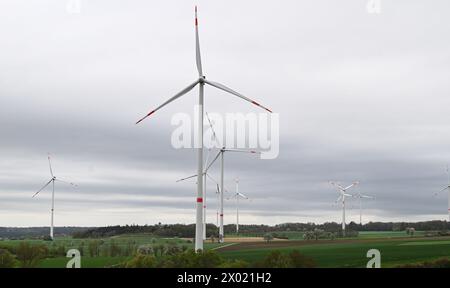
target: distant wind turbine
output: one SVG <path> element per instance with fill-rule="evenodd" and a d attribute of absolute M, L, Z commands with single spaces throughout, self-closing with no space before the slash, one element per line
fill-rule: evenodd
<path fill-rule="evenodd" d="M 196 251 L 203 250 L 203 227 L 202 223 L 203 215 L 203 142 L 203 115 L 204 89 L 205 83 L 211 86 L 224 91 L 240 98 L 264 109 L 269 112 L 273 112 L 267 108 L 239 93 L 229 88 L 222 84 L 208 80 L 207 81 L 203 74 L 201 60 L 198 29 L 197 8 L 195 6 L 195 25 L 196 47 L 196 62 L 199 78 L 181 91 L 153 110 L 152 110 L 142 118 L 135 123 L 137 124 L 163 107 L 184 95 L 193 89 L 199 83 L 199 102 L 198 127 L 199 131 L 198 136 L 198 140 L 199 148 L 198 146 L 197 186 L 196 211 L 195 249 Z"/>
<path fill-rule="evenodd" d="M 360 216 L 359 214 L 360 221 L 360 225 L 362 225 L 362 205 L 363 199 L 375 199 L 375 197 L 370 196 L 361 194 L 359 191 L 358 191 L 356 195 L 353 195 L 354 198 L 358 198 L 359 204 L 359 210 Z"/>
<path fill-rule="evenodd" d="M 51 176 L 51 179 L 40 189 L 31 197 L 33 198 L 36 196 L 49 185 L 52 184 L 52 190 L 51 211 L 51 220 L 50 233 L 50 237 L 53 241 L 54 237 L 54 208 L 55 188 L 55 181 L 61 182 L 72 186 L 77 187 L 77 185 L 71 182 L 67 182 L 59 179 L 55 176 L 54 176 L 51 163 L 50 156 L 49 154 L 48 156 L 49 168 Z"/>
<path fill-rule="evenodd" d="M 342 225 L 343 235 L 345 238 L 345 230 L 346 226 L 345 219 L 345 208 L 346 210 L 345 202 L 345 198 L 348 197 L 353 197 L 353 195 L 346 193 L 348 189 L 349 189 L 359 184 L 359 182 L 354 182 L 350 185 L 344 188 L 339 183 L 333 182 L 331 180 L 330 184 L 336 187 L 338 190 L 340 194 L 337 200 L 335 201 L 337 202 L 341 201 L 342 205 Z"/>
<path fill-rule="evenodd" d="M 449 223 L 450 221 L 450 177 L 449 168 L 447 164 L 446 172 L 448 177 L 448 182 L 447 186 L 443 188 L 443 189 L 436 193 L 435 192 L 435 196 L 437 196 L 442 192 L 446 190 L 448 191 L 448 211 Z"/>
<path fill-rule="evenodd" d="M 219 217 L 220 215 L 219 222 L 219 242 L 222 243 L 224 242 L 224 210 L 223 206 L 224 194 L 222 191 L 225 191 L 224 186 L 224 156 L 225 152 L 233 152 L 244 153 L 257 154 L 261 154 L 261 152 L 252 150 L 236 149 L 229 149 L 223 146 L 208 166 L 207 169 L 208 170 L 220 156 L 220 164 L 221 168 L 220 175 L 220 203 L 219 208 L 220 212 Z M 213 137 L 217 143 L 218 147 L 221 147 L 221 144 L 216 136 L 216 134 L 212 123 L 207 113 L 206 116 L 213 134 Z"/>
<path fill-rule="evenodd" d="M 239 230 L 239 199 L 241 198 L 245 199 L 249 199 L 247 196 L 239 192 L 239 179 L 237 178 L 235 179 L 236 187 L 236 191 L 233 196 L 227 199 L 235 198 L 236 202 L 236 233 L 238 236 Z"/>
<path fill-rule="evenodd" d="M 209 178 L 217 187 L 217 192 L 215 193 L 219 193 L 219 185 L 217 181 L 208 173 L 208 169 L 205 169 L 203 176 L 204 181 L 203 186 L 203 192 L 204 196 L 203 203 L 203 239 L 206 240 L 206 207 L 207 209 L 206 202 L 206 195 L 207 189 L 206 191 L 207 178 Z M 197 177 L 197 174 L 194 175 L 179 179 L 175 182 L 180 182 Z"/>

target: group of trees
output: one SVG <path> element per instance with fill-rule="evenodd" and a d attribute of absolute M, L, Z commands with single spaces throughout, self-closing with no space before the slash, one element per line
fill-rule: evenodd
<path fill-rule="evenodd" d="M 38 239 L 42 239 L 46 237 L 48 238 L 49 231 L 49 227 L 0 227 L 0 238 L 15 239 L 31 239 L 33 238 Z M 55 227 L 55 235 L 60 236 L 72 235 L 72 234 L 88 230 L 94 227 Z"/>
<path fill-rule="evenodd" d="M 162 224 L 161 223 L 154 225 L 140 225 L 110 226 L 90 229 L 83 231 L 78 232 L 71 235 L 75 238 L 103 238 L 112 236 L 117 235 L 139 233 L 145 233 L 150 234 L 161 237 L 166 237 L 193 238 L 195 230 L 195 224 L 183 225 L 185 224 Z M 207 237 L 211 237 L 215 235 L 216 226 L 212 224 L 207 224 Z"/>
<path fill-rule="evenodd" d="M 287 253 L 283 253 L 279 251 L 272 251 L 260 261 L 251 263 L 241 260 L 235 260 L 225 259 L 216 252 L 211 250 L 204 251 L 196 253 L 191 249 L 173 251 L 167 250 L 165 253 L 156 255 L 154 253 L 146 254 L 139 253 L 133 258 L 122 265 L 125 268 L 246 268 L 250 267 L 263 268 L 310 268 L 315 267 L 314 261 L 310 258 L 301 254 L 296 250 Z"/>
<path fill-rule="evenodd" d="M 71 242 L 66 243 L 68 246 L 61 244 L 56 245 L 55 243 L 45 244 L 33 244 L 25 241 L 21 242 L 17 245 L 0 246 L 0 268 L 9 268 L 18 267 L 29 268 L 36 267 L 43 258 L 65 257 L 69 248 L 77 248 L 80 252 L 81 256 L 97 257 L 100 256 L 115 257 L 120 256 L 134 256 L 138 248 L 136 242 L 131 240 L 120 245 L 112 239 L 106 243 L 104 240 L 88 240 L 77 243 Z"/>
<path fill-rule="evenodd" d="M 103 238 L 121 234 L 146 233 L 162 237 L 193 238 L 195 233 L 195 225 L 191 224 L 187 225 L 183 224 L 163 224 L 159 223 L 155 225 L 134 225 L 99 227 L 56 227 L 55 230 L 56 235 L 71 235 L 76 238 Z M 437 220 L 435 221 L 428 221 L 411 223 L 407 222 L 371 222 L 361 225 L 351 221 L 347 226 L 348 230 L 359 231 L 404 231 L 408 228 L 413 228 L 417 231 L 437 231 L 450 230 L 450 222 Z M 240 225 L 240 234 L 263 237 L 267 233 L 274 233 L 286 231 L 312 231 L 319 229 L 329 232 L 339 233 L 342 224 L 334 222 L 327 222 L 322 224 L 308 223 L 284 223 L 273 226 L 265 225 Z M 12 228 L 4 227 L 0 227 L 0 238 L 15 239 L 23 239 L 42 238 L 48 235 L 48 227 Z M 218 227 L 213 224 L 207 224 L 207 238 L 217 237 L 218 231 Z M 235 224 L 224 225 L 224 232 L 229 235 L 235 233 Z"/>
<path fill-rule="evenodd" d="M 417 231 L 433 231 L 450 230 L 450 222 L 437 220 L 433 220 L 435 221 L 413 222 L 370 222 L 364 225 L 356 224 L 355 228 L 359 226 L 360 228 L 355 230 L 362 231 L 404 231 L 408 228 L 413 228 Z"/>
<path fill-rule="evenodd" d="M 336 233 L 334 232 L 328 232 L 321 229 L 316 229 L 318 228 L 314 229 L 315 230 L 305 232 L 304 235 L 303 234 L 305 240 L 312 240 L 327 239 L 334 240 L 336 237 Z"/>
<path fill-rule="evenodd" d="M 170 237 L 193 238 L 195 233 L 195 224 L 186 225 L 182 224 L 158 224 L 154 225 L 142 225 L 111 226 L 78 231 L 72 235 L 76 238 L 100 238 L 123 234 L 134 233 L 147 233 L 161 237 Z M 288 231 L 302 231 L 300 232 L 314 231 L 317 229 L 332 233 L 337 237 L 342 233 L 341 223 L 327 222 L 322 224 L 308 223 L 286 223 L 273 226 L 265 225 L 240 225 L 240 235 L 258 236 L 262 237 L 269 232 L 276 238 L 276 233 Z M 415 223 L 399 222 L 371 222 L 361 225 L 351 221 L 347 226 L 347 231 L 404 231 L 408 228 L 413 228 L 417 231 L 440 231 L 450 229 L 450 223 L 446 221 L 428 221 Z M 218 227 L 212 224 L 207 224 L 207 238 L 217 237 Z M 225 234 L 235 234 L 235 224 L 224 225 Z"/>
<path fill-rule="evenodd" d="M 32 245 L 26 242 L 22 242 L 16 246 L 12 246 L 4 247 L 0 248 L 0 268 L 12 268 L 16 267 L 29 268 L 35 267 L 39 262 L 40 260 L 49 255 L 49 250 L 47 246 L 42 244 L 36 245 Z"/>

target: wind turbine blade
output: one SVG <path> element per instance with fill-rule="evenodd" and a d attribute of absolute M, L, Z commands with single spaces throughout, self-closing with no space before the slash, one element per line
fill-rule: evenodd
<path fill-rule="evenodd" d="M 237 149 L 223 149 L 224 151 L 233 152 L 249 153 L 254 154 L 261 154 L 261 152 L 253 150 Z"/>
<path fill-rule="evenodd" d="M 198 174 L 194 175 L 184 178 L 182 178 L 176 181 L 177 182 L 179 182 L 187 180 L 198 176 L 196 175 Z"/>
<path fill-rule="evenodd" d="M 218 153 L 210 163 L 205 170 L 206 173 L 212 165 L 218 158 L 222 152 L 223 151 L 219 151 Z"/>
<path fill-rule="evenodd" d="M 245 195 L 239 192 L 238 191 L 237 196 L 241 196 L 243 198 L 247 199 L 249 198 Z"/>
<path fill-rule="evenodd" d="M 203 165 L 203 167 L 207 167 L 208 163 L 207 165 L 210 156 L 211 150 L 211 148 L 207 149 L 207 155 L 205 161 Z M 203 172 L 206 173 L 206 170 Z"/>
<path fill-rule="evenodd" d="M 435 191 L 434 196 L 437 196 L 444 191 L 448 189 L 450 189 L 450 186 L 447 186 L 445 187 L 438 192 L 436 192 Z"/>
<path fill-rule="evenodd" d="M 357 182 L 355 182 L 343 189 L 343 190 L 347 190 L 359 184 L 359 182 L 355 181 Z"/>
<path fill-rule="evenodd" d="M 65 181 L 58 178 L 55 178 L 55 180 L 66 184 L 70 185 L 74 187 L 78 187 L 78 185 L 72 182 Z"/>
<path fill-rule="evenodd" d="M 269 109 L 256 102 L 237 92 L 227 87 L 222 84 L 208 80 L 205 79 L 204 82 L 212 86 L 217 88 L 234 95 L 239 97 L 253 104 L 262 108 L 271 113 L 273 112 Z"/>
<path fill-rule="evenodd" d="M 206 116 L 210 126 L 213 133 L 214 140 L 215 140 L 218 145 L 218 147 L 222 147 L 216 135 L 214 128 L 207 112 L 205 112 Z"/>
<path fill-rule="evenodd" d="M 349 197 L 353 197 L 353 195 L 347 193 L 343 193 L 343 195 Z"/>
<path fill-rule="evenodd" d="M 155 109 L 151 111 L 145 116 L 136 122 L 137 125 L 139 123 L 149 116 L 160 109 L 161 108 L 173 101 L 187 93 L 195 87 L 199 82 L 198 80 L 196 81 L 172 97 L 161 105 L 159 106 Z"/>
<path fill-rule="evenodd" d="M 218 182 L 211 176 L 207 173 L 206 172 L 206 176 L 213 182 L 217 185 L 218 185 Z"/>
<path fill-rule="evenodd" d="M 376 197 L 366 195 L 362 195 L 361 193 L 360 197 L 363 198 L 369 199 L 373 199 Z"/>
<path fill-rule="evenodd" d="M 197 6 L 195 6 L 195 24 L 196 42 L 196 63 L 199 75 L 199 77 L 203 77 L 201 59 L 200 47 L 199 40 L 198 26 L 197 11 Z"/>
<path fill-rule="evenodd" d="M 335 202 L 337 203 L 338 202 L 342 200 L 342 195 L 340 195 Z"/>
<path fill-rule="evenodd" d="M 53 178 L 51 179 L 40 189 L 31 197 L 33 198 L 40 192 L 50 184 L 53 180 Z"/>
<path fill-rule="evenodd" d="M 54 175 L 52 169 L 50 157 L 50 154 L 48 154 L 48 159 L 50 172 L 52 177 L 54 177 Z"/>
<path fill-rule="evenodd" d="M 344 190 L 344 188 L 339 184 L 333 181 L 329 181 L 330 184 L 340 189 L 340 190 Z"/>

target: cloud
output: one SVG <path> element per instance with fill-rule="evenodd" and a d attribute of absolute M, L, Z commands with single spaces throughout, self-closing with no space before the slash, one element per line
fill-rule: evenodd
<path fill-rule="evenodd" d="M 450 22 L 444 14 L 450 7 L 446 1 L 435 1 L 431 4 L 420 1 L 383 1 L 383 12 L 378 15 L 366 14 L 364 1 L 337 2 L 329 0 L 314 2 L 286 1 L 276 6 L 270 1 L 199 2 L 199 9 L 202 58 L 207 79 L 217 80 L 271 108 L 280 115 L 280 156 L 273 160 L 261 160 L 249 155 L 225 155 L 225 185 L 231 193 L 234 189 L 234 177 L 240 177 L 240 190 L 253 200 L 242 202 L 241 216 L 243 223 L 313 222 L 340 221 L 339 207 L 333 205 L 338 193 L 326 182 L 333 180 L 348 183 L 358 179 L 362 184 L 356 189 L 377 198 L 364 204 L 364 218 L 370 220 L 447 218 L 446 193 L 433 197 L 446 183 L 445 165 L 449 160 L 449 108 L 450 43 L 446 37 Z M 0 226 L 22 226 L 45 225 L 48 221 L 49 191 L 43 191 L 39 198 L 30 197 L 50 177 L 45 155 L 50 151 L 56 175 L 80 184 L 77 189 L 56 185 L 56 224 L 61 225 L 82 225 L 87 226 L 135 223 L 194 223 L 195 180 L 179 183 L 174 180 L 196 173 L 196 152 L 191 149 L 174 150 L 170 145 L 171 131 L 170 119 L 177 111 L 192 115 L 197 93 L 192 92 L 156 113 L 139 125 L 134 124 L 136 120 L 196 79 L 192 12 L 193 2 L 163 3 L 104 1 L 82 1 L 81 14 L 67 14 L 64 3 L 58 1 L 30 2 L 13 0 L 0 3 L 0 27 L 6 27 L 0 42 L 0 137 Z M 205 88 L 206 109 L 210 112 L 261 112 L 247 103 L 218 91 Z M 216 208 L 214 183 L 208 183 L 208 219 L 215 222 Z M 358 220 L 357 202 L 351 201 L 349 210 L 350 220 Z M 226 201 L 226 215 L 234 215 L 234 202 Z M 217 180 L 219 175 L 217 165 L 210 173 Z M 225 219 L 228 224 L 234 222 L 234 216 Z"/>

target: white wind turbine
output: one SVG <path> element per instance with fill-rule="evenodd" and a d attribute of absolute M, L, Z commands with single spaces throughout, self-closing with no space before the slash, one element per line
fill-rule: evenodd
<path fill-rule="evenodd" d="M 49 169 L 50 169 L 51 179 L 40 189 L 31 197 L 33 198 L 43 190 L 51 183 L 52 185 L 52 190 L 51 211 L 51 220 L 50 233 L 50 237 L 53 241 L 54 237 L 54 207 L 55 187 L 55 181 L 61 182 L 76 187 L 77 185 L 71 182 L 67 182 L 59 179 L 55 176 L 54 176 L 51 164 L 50 155 L 48 155 Z"/>
<path fill-rule="evenodd" d="M 353 195 L 353 197 L 358 199 L 359 203 L 359 215 L 360 225 L 362 225 L 362 205 L 363 199 L 375 199 L 375 197 L 361 194 L 359 191 L 358 191 L 356 195 Z"/>
<path fill-rule="evenodd" d="M 196 220 L 195 243 L 195 251 L 203 250 L 203 227 L 202 223 L 203 213 L 203 186 L 203 112 L 204 88 L 205 84 L 209 85 L 229 93 L 251 103 L 264 109 L 271 113 L 272 111 L 256 102 L 237 92 L 219 83 L 208 80 L 204 77 L 202 69 L 199 42 L 197 11 L 197 7 L 195 7 L 195 23 L 196 45 L 196 62 L 199 78 L 152 111 L 136 122 L 136 125 L 163 107 L 168 104 L 184 95 L 193 89 L 199 83 L 199 102 L 198 127 L 199 131 L 198 136 L 198 144 L 197 179 Z"/>
<path fill-rule="evenodd" d="M 340 194 L 337 200 L 335 201 L 337 202 L 341 201 L 342 205 L 342 225 L 343 235 L 345 238 L 345 229 L 346 225 L 345 220 L 345 208 L 346 210 L 345 203 L 345 198 L 348 197 L 352 197 L 353 195 L 346 193 L 348 189 L 349 189 L 359 184 L 359 182 L 355 181 L 357 182 L 354 182 L 350 185 L 344 188 L 339 183 L 331 182 L 329 183 L 334 186 L 338 189 L 338 190 Z"/>
<path fill-rule="evenodd" d="M 239 230 L 239 199 L 242 198 L 248 200 L 249 198 L 245 195 L 239 192 L 239 179 L 237 178 L 235 179 L 236 187 L 236 191 L 233 196 L 227 199 L 235 198 L 236 202 L 236 233 L 238 236 Z"/>
<path fill-rule="evenodd" d="M 218 153 L 208 166 L 207 169 L 208 170 L 220 156 L 220 164 L 221 168 L 220 175 L 220 200 L 219 211 L 220 209 L 219 218 L 219 242 L 222 243 L 224 242 L 224 208 L 223 210 L 224 193 L 221 191 L 225 191 L 224 186 L 224 156 L 225 152 L 235 152 L 244 153 L 257 154 L 261 154 L 261 152 L 252 150 L 234 149 L 230 149 L 223 146 Z M 210 120 L 209 116 L 207 115 L 208 122 L 213 133 L 213 138 L 216 140 L 218 147 L 222 147 L 215 133 L 213 125 Z"/>
<path fill-rule="evenodd" d="M 448 183 L 446 187 L 445 187 L 437 193 L 435 193 L 435 197 L 436 196 L 442 192 L 446 190 L 448 191 L 448 209 L 449 223 L 450 221 L 450 177 L 449 168 L 447 164 L 446 174 L 447 172 L 448 178 Z"/>

